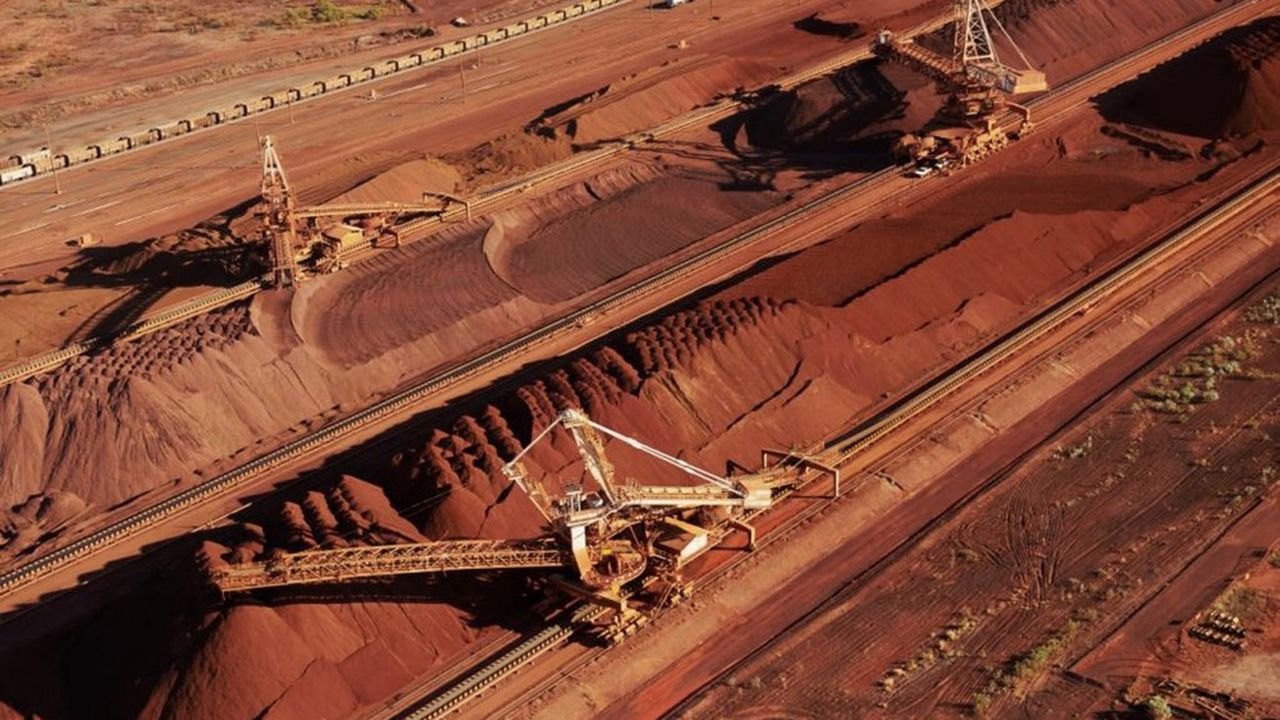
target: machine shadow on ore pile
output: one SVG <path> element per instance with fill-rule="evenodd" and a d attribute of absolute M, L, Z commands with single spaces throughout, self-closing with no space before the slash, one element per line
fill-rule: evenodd
<path fill-rule="evenodd" d="M 730 172 L 771 177 L 782 171 L 799 171 L 804 179 L 812 181 L 836 176 L 846 172 L 872 172 L 893 165 L 892 147 L 903 131 L 896 127 L 905 115 L 906 93 L 898 89 L 880 70 L 881 61 L 873 60 L 844 68 L 830 76 L 816 79 L 789 91 L 771 86 L 742 96 L 750 107 L 710 126 L 720 136 L 721 144 L 737 158 L 736 163 L 724 163 Z"/>
<path fill-rule="evenodd" d="M 360 603 L 433 604 L 446 605 L 463 611 L 466 625 L 477 630 L 494 627 L 517 631 L 528 630 L 551 614 L 546 595 L 540 592 L 535 571 L 504 570 L 345 579 L 338 581 L 262 589 L 249 593 L 238 593 L 215 599 L 204 593 L 192 600 L 201 607 L 220 607 L 224 610 L 245 605 L 276 607 L 307 604 Z"/>
<path fill-rule="evenodd" d="M 1274 106 L 1267 101 L 1275 95 L 1264 89 L 1267 83 L 1260 59 L 1267 56 L 1267 38 L 1280 38 L 1280 18 L 1270 17 L 1225 32 L 1212 42 L 1198 47 L 1117 88 L 1098 97 L 1095 102 L 1104 119 L 1122 128 L 1142 128 L 1142 139 L 1149 139 L 1154 132 L 1163 143 L 1169 142 L 1166 133 L 1213 141 L 1275 128 L 1277 115 Z M 1187 97 L 1195 97 L 1197 101 L 1189 103 Z"/>

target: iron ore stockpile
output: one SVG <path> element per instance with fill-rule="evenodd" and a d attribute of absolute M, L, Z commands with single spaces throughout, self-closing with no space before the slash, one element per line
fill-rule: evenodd
<path fill-rule="evenodd" d="M 1280 5 L 1264 0 L 746 0 L 530 2 L 55 3 L 14 0 L 0 41 L 0 482 L 0 718 L 204 720 L 487 717 L 1280 718 L 1280 23 Z"/>

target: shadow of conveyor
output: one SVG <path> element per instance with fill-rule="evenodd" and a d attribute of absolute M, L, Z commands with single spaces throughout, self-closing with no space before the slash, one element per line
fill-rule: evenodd
<path fill-rule="evenodd" d="M 121 333 L 137 322 L 170 291 L 182 287 L 208 286 L 229 287 L 261 273 L 265 265 L 257 249 L 247 245 L 234 245 L 188 251 L 178 250 L 155 251 L 140 242 L 96 253 L 94 248 L 85 250 L 86 259 L 67 272 L 63 284 L 69 287 L 130 288 L 129 292 L 90 315 L 72 334 L 72 341 L 81 341 L 95 337 L 108 337 Z M 138 256 L 145 256 L 144 262 L 137 263 Z"/>
<path fill-rule="evenodd" d="M 296 605 L 329 605 L 337 603 L 383 603 L 448 606 L 466 612 L 468 626 L 475 628 L 500 628 L 517 631 L 525 630 L 541 618 L 532 610 L 544 597 L 536 588 L 534 572 L 505 571 L 494 572 L 404 575 L 395 577 L 351 580 L 340 583 L 323 583 L 259 590 L 231 595 L 210 607 L 221 607 L 223 611 L 242 606 L 263 606 L 277 608 Z"/>
<path fill-rule="evenodd" d="M 245 239 L 257 235 L 254 211 L 259 199 L 255 198 L 187 229 L 174 234 L 110 246 L 93 246 L 80 248 L 74 261 L 49 275 L 32 280 L 0 282 L 0 295 L 24 295 L 90 288 L 124 290 L 115 299 L 94 310 L 70 335 L 71 342 L 116 335 L 137 322 L 171 290 L 186 287 L 230 287 L 262 274 L 268 267 L 262 247 Z"/>
<path fill-rule="evenodd" d="M 71 342 L 81 342 L 96 337 L 107 337 L 117 335 L 137 322 L 150 307 L 154 306 L 171 288 L 150 284 L 144 284 L 136 287 L 123 296 L 103 307 L 88 317 L 72 334 L 69 338 Z"/>

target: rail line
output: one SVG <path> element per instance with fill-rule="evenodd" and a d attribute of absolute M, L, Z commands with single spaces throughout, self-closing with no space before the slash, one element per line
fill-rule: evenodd
<path fill-rule="evenodd" d="M 268 285 L 266 277 L 247 282 L 202 296 L 136 322 L 116 335 L 109 337 L 92 337 L 70 344 L 56 351 L 33 357 L 28 360 L 0 370 L 0 387 L 46 372 L 80 355 L 116 342 L 132 340 L 227 304 L 250 297 Z"/>
<path fill-rule="evenodd" d="M 477 671 L 441 692 L 426 703 L 420 705 L 399 716 L 403 720 L 435 720 L 449 713 L 508 675 L 531 662 L 544 653 L 566 641 L 605 612 L 603 608 L 595 605 L 584 605 L 571 610 L 569 618 L 552 624 L 515 644 L 496 658 L 486 663 Z"/>
<path fill-rule="evenodd" d="M 1057 330 L 1075 315 L 1085 312 L 1131 283 L 1148 269 L 1182 251 L 1204 235 L 1231 220 L 1261 198 L 1280 188 L 1280 169 L 1273 167 L 1243 183 L 1246 188 L 1166 238 L 1078 291 L 979 353 L 955 371 L 937 380 L 907 400 L 886 410 L 879 419 L 845 437 L 830 443 L 820 456 L 825 462 L 840 467 L 887 435 L 932 407 L 967 383 L 1007 362 L 1016 352 Z M 838 495 L 804 508 L 757 540 L 756 553 L 767 547 L 853 492 L 856 485 L 851 484 Z M 609 648 L 595 648 L 572 660 L 552 676 L 523 692 L 507 706 L 514 707 L 542 694 L 566 676 L 599 658 Z M 421 706 L 419 710 L 398 717 L 417 720 L 434 720 L 461 705 L 460 701 L 446 705 L 434 703 Z M 696 588 L 709 586 L 747 560 L 749 555 L 721 565 L 690 583 Z M 1178 269 L 1193 265 L 1218 247 L 1219 242 L 1188 258 Z M 484 688 L 497 684 L 492 665 L 485 665 Z M 1087 335 L 1097 324 L 1115 316 L 1110 314 L 1075 332 L 1075 337 Z M 806 482 L 783 494 L 783 500 L 809 486 L 818 477 L 812 476 Z M 507 669 L 503 675 L 510 675 L 526 665 L 527 660 Z M 759 510 L 749 515 L 748 520 L 776 510 Z M 460 682 L 459 686 L 473 686 L 469 677 Z M 1272 209 L 1265 217 L 1280 215 L 1280 209 Z M 557 636 L 567 640 L 573 633 L 562 633 Z M 474 697 L 478 690 L 465 697 Z"/>
<path fill-rule="evenodd" d="M 1117 271 L 1102 278 L 1089 286 L 1069 304 L 1056 309 L 1032 322 L 984 353 L 977 362 L 952 376 L 943 383 L 921 395 L 908 400 L 902 407 L 903 411 L 896 414 L 886 422 L 856 433 L 842 443 L 831 462 L 838 466 L 955 390 L 961 385 L 1005 362 L 1023 346 L 1039 339 L 1057 328 L 1073 315 L 1084 312 L 1108 297 L 1153 265 L 1182 250 L 1206 232 L 1229 220 L 1256 200 L 1280 188 L 1280 171 L 1273 170 L 1238 197 L 1195 222 L 1168 240 L 1142 253 Z"/>
<path fill-rule="evenodd" d="M 423 703 L 423 698 L 433 698 L 451 688 L 460 678 L 474 674 L 473 670 L 487 659 L 496 657 L 531 636 L 521 634 L 513 630 L 506 630 L 475 650 L 451 663 L 439 672 L 430 673 L 430 679 L 420 683 L 408 696 L 402 691 L 389 700 L 380 708 L 372 710 L 363 720 L 392 720 L 421 707 Z"/>

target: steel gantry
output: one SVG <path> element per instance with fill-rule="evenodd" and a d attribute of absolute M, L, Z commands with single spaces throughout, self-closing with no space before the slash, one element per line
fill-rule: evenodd
<path fill-rule="evenodd" d="M 880 33 L 876 42 L 877 52 L 899 61 L 934 79 L 948 96 L 947 108 L 952 116 L 963 119 L 982 117 L 998 111 L 1006 104 L 1001 94 L 1018 95 L 1047 90 L 1048 86 L 1043 73 L 1033 68 L 1027 58 L 988 6 L 986 0 L 956 0 L 954 8 L 955 18 L 954 46 L 951 57 L 946 57 L 920 45 L 912 39 L 898 40 L 887 30 Z M 993 26 L 1022 61 L 1019 66 L 1011 65 L 1000 58 L 991 30 Z"/>
<path fill-rule="evenodd" d="M 470 207 L 468 202 L 452 195 L 424 190 L 421 203 L 379 202 L 299 206 L 294 191 L 288 181 L 273 138 L 267 135 L 263 138 L 261 170 L 263 233 L 269 256 L 273 284 L 278 287 L 296 284 L 308 273 L 334 272 L 346 266 L 352 254 L 377 247 L 398 246 L 401 238 L 397 226 L 403 218 L 441 215 L 450 204 L 457 203 Z"/>
<path fill-rule="evenodd" d="M 273 280 L 277 287 L 288 286 L 297 281 L 299 275 L 296 255 L 297 235 L 296 220 L 294 216 L 294 197 L 271 136 L 265 136 L 262 147 L 261 194 L 264 204 L 264 226 Z"/>

